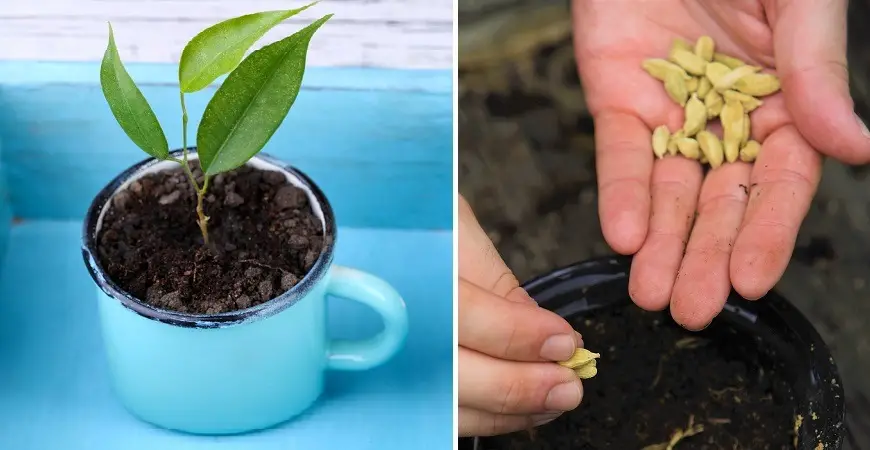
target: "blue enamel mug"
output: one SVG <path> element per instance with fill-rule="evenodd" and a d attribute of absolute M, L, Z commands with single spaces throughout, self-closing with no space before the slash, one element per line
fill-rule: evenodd
<path fill-rule="evenodd" d="M 316 215 L 321 219 L 325 237 L 323 250 L 307 275 L 293 288 L 272 300 L 243 310 L 211 315 L 197 315 L 159 309 L 136 299 L 108 278 L 97 257 L 97 238 L 103 217 L 114 194 L 145 174 L 178 167 L 176 163 L 149 159 L 130 168 L 111 181 L 95 198 L 86 216 L 83 233 L 83 254 L 86 265 L 97 286 L 98 310 L 110 377 L 117 397 L 134 416 L 160 427 L 198 434 L 232 434 L 266 428 L 288 420 L 309 408 L 323 392 L 325 370 L 366 370 L 385 363 L 401 348 L 407 335 L 408 321 L 403 299 L 389 284 L 373 275 L 332 264 L 337 231 L 333 211 L 321 190 L 305 175 L 296 169 L 261 153 L 248 163 L 257 168 L 283 172 L 289 181 L 306 192 Z M 326 302 L 329 295 L 364 303 L 383 317 L 384 329 L 372 338 L 359 341 L 336 341 L 328 339 L 326 329 Z"/>

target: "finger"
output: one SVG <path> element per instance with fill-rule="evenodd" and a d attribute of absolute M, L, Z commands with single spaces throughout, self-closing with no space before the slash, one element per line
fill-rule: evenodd
<path fill-rule="evenodd" d="M 777 93 L 778 94 L 763 98 L 763 107 L 756 109 L 750 113 L 751 130 L 751 138 L 759 142 L 764 142 L 771 133 L 787 125 L 793 124 L 793 119 L 790 114 L 786 104 L 784 95 Z"/>
<path fill-rule="evenodd" d="M 778 3 L 774 39 L 777 69 L 782 79 L 782 86 L 786 101 L 799 131 L 812 146 L 825 154 L 848 163 L 857 164 L 870 162 L 870 133 L 854 112 L 854 103 L 850 95 L 846 54 L 847 4 L 846 0 L 820 1 L 783 0 Z"/>
<path fill-rule="evenodd" d="M 582 400 L 582 385 L 580 380 L 572 370 L 553 363 L 540 363 L 507 361 L 491 357 L 460 346 L 458 350 L 458 383 L 459 405 L 498 414 L 534 414 L 564 412 L 576 408 Z"/>
<path fill-rule="evenodd" d="M 460 278 L 458 290 L 458 337 L 460 345 L 497 358 L 521 361 L 564 361 L 570 358 L 581 341 L 578 335 L 567 321 L 551 311 L 527 303 L 509 302 Z"/>
<path fill-rule="evenodd" d="M 749 202 L 730 262 L 730 276 L 732 284 L 738 293 L 748 299 L 758 299 L 768 292 L 781 277 L 791 256 L 800 225 L 807 213 L 818 185 L 821 173 L 821 156 L 813 150 L 793 126 L 786 126 L 770 134 L 763 144 L 761 152 L 752 169 Z"/>
<path fill-rule="evenodd" d="M 736 240 L 746 206 L 751 166 L 741 162 L 724 165 L 708 173 L 703 184 L 698 204 L 698 213 L 675 284 L 671 304 L 671 313 L 677 323 L 690 330 L 704 329 L 722 309 L 731 289 L 729 273 L 729 264 L 733 245 Z"/>
<path fill-rule="evenodd" d="M 629 290 L 630 297 L 640 307 L 649 310 L 662 310 L 668 306 L 672 290 L 692 224 L 696 207 L 696 202 L 702 179 L 702 171 L 700 165 L 695 161 L 682 158 L 666 158 L 654 163 L 651 185 L 652 197 L 652 214 L 649 220 L 649 229 L 643 246 L 633 259 L 630 273 Z"/>
<path fill-rule="evenodd" d="M 458 254 L 459 276 L 501 297 L 520 302 L 534 302 L 522 288 L 513 273 L 506 265 L 484 230 L 480 226 L 470 206 L 463 196 L 459 194 L 458 221 Z"/>
<path fill-rule="evenodd" d="M 459 407 L 458 414 L 459 437 L 490 436 L 519 431 L 549 423 L 559 417 L 562 413 L 554 413 L 535 415 L 505 415 L 476 410 L 471 408 Z"/>
<path fill-rule="evenodd" d="M 662 124 L 674 129 L 682 124 L 683 109 L 672 102 L 661 88 L 661 82 L 647 75 L 640 67 L 645 58 L 655 57 L 656 49 L 666 51 L 673 37 L 665 33 L 642 33 L 649 27 L 648 18 L 662 12 L 668 12 L 669 5 L 662 2 L 647 2 L 640 5 L 635 2 L 592 2 L 575 0 L 573 6 L 574 28 L 599 31 L 574 34 L 579 73 L 586 93 L 587 105 L 595 120 L 596 163 L 599 192 L 599 215 L 605 240 L 618 253 L 633 254 L 638 251 L 646 238 L 650 209 L 650 176 L 652 171 L 653 155 L 650 147 L 651 129 Z M 608 32 L 604 23 L 621 23 L 620 33 Z"/>
<path fill-rule="evenodd" d="M 647 234 L 650 209 L 650 177 L 652 170 L 653 155 L 650 149 L 651 132 L 639 118 L 629 114 L 618 112 L 601 112 L 595 118 L 596 166 L 599 192 L 599 212 L 603 234 L 608 244 L 617 252 L 623 254 L 632 254 L 638 251 Z"/>

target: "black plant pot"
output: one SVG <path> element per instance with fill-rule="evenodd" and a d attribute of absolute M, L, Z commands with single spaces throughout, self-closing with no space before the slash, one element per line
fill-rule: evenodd
<path fill-rule="evenodd" d="M 817 420 L 805 420 L 799 432 L 799 450 L 814 450 L 820 441 L 826 450 L 849 449 L 845 421 L 845 399 L 841 380 L 829 349 L 810 323 L 797 309 L 779 294 L 772 292 L 758 301 L 749 302 L 732 292 L 723 312 L 716 318 L 717 326 L 733 333 L 752 335 L 778 357 L 794 393 L 795 413 L 809 418 L 814 412 Z M 527 281 L 523 286 L 540 305 L 568 319 L 604 308 L 623 307 L 631 302 L 627 293 L 628 276 L 631 259 L 626 257 L 609 257 L 577 263 Z M 469 450 L 478 447 L 473 439 L 460 439 L 460 448 Z"/>

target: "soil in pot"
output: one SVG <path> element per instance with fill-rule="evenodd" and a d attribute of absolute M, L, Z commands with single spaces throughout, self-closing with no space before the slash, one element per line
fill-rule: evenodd
<path fill-rule="evenodd" d="M 274 298 L 297 284 L 312 267 L 324 245 L 321 221 L 315 216 L 305 191 L 292 185 L 283 173 L 244 166 L 236 170 L 213 177 L 205 203 L 211 246 L 205 247 L 196 219 L 196 195 L 186 176 L 180 168 L 145 175 L 114 196 L 97 238 L 100 263 L 112 281 L 138 299 L 159 308 L 194 314 L 214 314 L 247 308 Z M 197 163 L 193 160 L 189 165 L 201 182 L 202 174 Z"/>
<path fill-rule="evenodd" d="M 664 450 L 676 430 L 687 431 L 691 419 L 697 434 L 683 439 L 672 448 L 676 450 L 733 450 L 794 449 L 795 414 L 793 396 L 774 355 L 754 342 L 751 336 L 740 336 L 717 321 L 701 333 L 688 333 L 675 324 L 667 313 L 646 312 L 632 305 L 596 311 L 574 319 L 572 325 L 580 331 L 588 348 L 601 353 L 596 377 L 584 381 L 584 401 L 578 409 L 532 431 L 482 439 L 480 448 L 486 450 L 528 450 L 551 449 L 600 450 L 638 450 L 657 444 Z"/>

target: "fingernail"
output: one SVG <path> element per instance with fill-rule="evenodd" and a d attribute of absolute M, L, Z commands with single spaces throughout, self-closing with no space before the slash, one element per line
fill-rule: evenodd
<path fill-rule="evenodd" d="M 552 336 L 545 341 L 541 349 L 540 354 L 541 358 L 554 361 L 561 361 L 568 360 L 573 354 L 576 348 L 575 336 L 571 335 L 565 334 Z"/>
<path fill-rule="evenodd" d="M 584 346 L 584 342 L 582 336 L 579 332 L 575 332 L 575 337 L 576 347 L 579 348 L 583 348 Z"/>
<path fill-rule="evenodd" d="M 582 398 L 582 389 L 579 380 L 559 384 L 549 391 L 545 404 L 545 408 L 550 411 L 569 411 L 574 409 L 579 405 Z"/>
<path fill-rule="evenodd" d="M 855 120 L 856 120 L 861 128 L 863 134 L 866 138 L 870 138 L 870 131 L 865 123 L 860 117 L 857 113 L 854 113 Z"/>
<path fill-rule="evenodd" d="M 538 426 L 543 425 L 552 421 L 562 415 L 562 413 L 550 413 L 546 414 L 542 414 L 532 415 L 531 418 L 534 426 Z"/>

